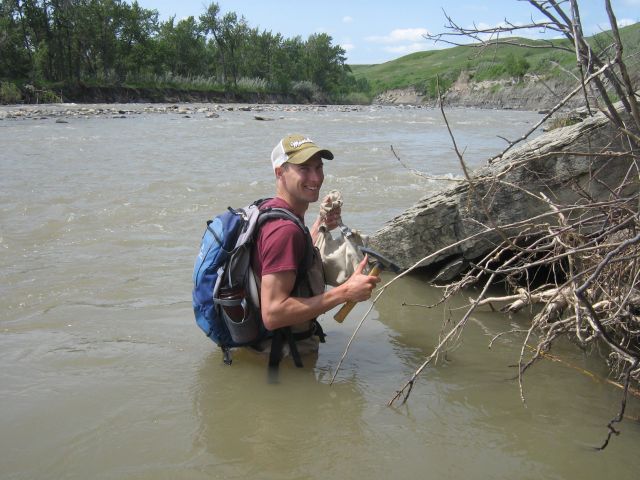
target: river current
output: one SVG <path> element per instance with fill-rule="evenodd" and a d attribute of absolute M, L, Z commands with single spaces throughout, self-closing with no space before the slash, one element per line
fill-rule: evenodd
<path fill-rule="evenodd" d="M 553 350 L 558 359 L 540 361 L 524 376 L 525 405 L 514 378 L 523 338 L 518 332 L 492 339 L 501 332 L 526 327 L 526 316 L 510 319 L 487 309 L 474 314 L 454 349 L 419 376 L 407 405 L 385 405 L 437 345 L 445 321 L 459 319 L 469 298 L 459 297 L 432 309 L 419 306 L 437 303 L 440 292 L 418 275 L 399 280 L 381 297 L 356 338 L 332 386 L 329 382 L 349 338 L 370 304 L 360 303 L 343 324 L 333 322 L 333 311 L 320 317 L 329 341 L 301 370 L 284 360 L 277 383 L 269 383 L 264 359 L 240 352 L 231 367 L 223 365 L 221 353 L 196 327 L 191 308 L 191 271 L 206 220 L 227 208 L 273 194 L 274 181 L 268 156 L 278 139 L 289 133 L 304 133 L 334 152 L 336 159 L 325 163 L 324 193 L 337 188 L 344 195 L 343 221 L 368 234 L 442 184 L 415 174 L 412 169 L 435 176 L 460 177 L 461 169 L 439 110 L 395 107 L 324 108 L 270 107 L 259 113 L 228 104 L 212 119 L 201 113 L 147 113 L 107 116 L 36 117 L 0 121 L 0 479 L 344 479 L 348 478 L 527 479 L 637 479 L 640 401 L 631 397 L 621 432 L 603 453 L 592 450 L 606 438 L 608 421 L 617 414 L 622 391 L 604 380 L 607 373 L 601 360 L 559 343 Z M 505 146 L 503 138 L 518 138 L 541 118 L 536 112 L 453 109 L 446 114 L 468 165 L 479 166 Z M 318 209 L 312 205 L 307 222 Z"/>

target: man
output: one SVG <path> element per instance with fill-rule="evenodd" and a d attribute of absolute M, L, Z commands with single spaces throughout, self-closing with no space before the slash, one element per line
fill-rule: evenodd
<path fill-rule="evenodd" d="M 373 288 L 381 280 L 377 277 L 363 274 L 367 259 L 362 261 L 352 276 L 343 284 L 325 292 L 323 282 L 316 279 L 322 279 L 321 264 L 316 251 L 312 262 L 307 260 L 311 239 L 294 222 L 284 219 L 273 219 L 265 223 L 260 229 L 252 256 L 252 265 L 256 276 L 260 281 L 261 314 L 265 328 L 276 332 L 271 348 L 270 365 L 280 360 L 280 349 L 287 353 L 287 346 L 298 365 L 300 355 L 318 350 L 318 339 L 312 335 L 318 335 L 323 342 L 321 329 L 315 320 L 318 316 L 347 301 L 359 302 L 370 298 Z M 318 147 L 311 139 L 302 135 L 289 135 L 281 140 L 272 151 L 271 160 L 276 180 L 276 197 L 262 204 L 261 208 L 275 207 L 287 209 L 297 215 L 302 222 L 310 203 L 317 202 L 324 178 L 323 159 L 331 160 L 335 157 L 329 150 Z M 318 217 L 311 229 L 311 236 L 315 237 L 322 222 L 330 229 L 335 228 L 340 221 L 340 210 L 331 212 L 324 218 Z"/>

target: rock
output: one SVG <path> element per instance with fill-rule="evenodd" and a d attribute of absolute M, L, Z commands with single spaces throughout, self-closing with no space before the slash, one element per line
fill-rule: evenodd
<path fill-rule="evenodd" d="M 424 98 L 423 94 L 419 93 L 414 87 L 405 87 L 407 88 L 394 89 L 386 91 L 376 97 L 373 101 L 375 104 L 386 105 L 392 104 L 399 105 L 415 105 L 423 103 Z"/>
<path fill-rule="evenodd" d="M 392 259 L 403 268 L 409 268 L 428 256 L 419 266 L 423 267 L 448 265 L 441 279 L 452 278 L 458 268 L 489 253 L 503 239 L 496 233 L 483 233 L 491 224 L 506 225 L 551 211 L 547 203 L 529 194 L 525 190 L 538 196 L 541 191 L 556 204 L 572 205 L 587 194 L 596 201 L 609 199 L 613 188 L 619 186 L 630 170 L 631 159 L 623 157 L 598 157 L 588 154 L 600 151 L 625 151 L 629 148 L 619 141 L 614 128 L 601 113 L 579 123 L 543 134 L 528 143 L 510 150 L 499 160 L 474 172 L 472 176 L 473 188 L 466 182 L 425 196 L 413 206 L 389 222 L 369 238 L 370 246 Z M 638 178 L 628 181 L 627 192 L 638 192 Z M 547 216 L 543 221 L 554 223 L 556 216 Z M 454 247 L 449 246 L 468 238 L 463 243 Z M 489 214 L 488 219 L 483 207 L 483 202 Z"/>

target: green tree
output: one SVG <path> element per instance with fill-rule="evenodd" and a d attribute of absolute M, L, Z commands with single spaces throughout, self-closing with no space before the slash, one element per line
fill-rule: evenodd
<path fill-rule="evenodd" d="M 298 81 L 306 79 L 306 73 L 304 67 L 305 47 L 301 37 L 288 38 L 282 41 L 280 47 L 276 52 L 272 68 L 273 82 L 283 91 L 287 91 L 290 87 L 292 82 Z"/>
<path fill-rule="evenodd" d="M 32 49 L 29 44 L 30 38 L 26 31 L 27 27 L 23 13 L 18 2 L 3 0 L 0 4 L 0 78 L 26 78 L 30 76 L 32 71 Z"/>
<path fill-rule="evenodd" d="M 238 73 L 239 76 L 261 78 L 273 84 L 273 77 L 272 66 L 276 52 L 280 47 L 281 38 L 280 34 L 274 35 L 270 32 L 264 31 L 261 34 L 257 28 L 247 30 L 245 41 L 242 41 L 240 55 L 240 67 Z"/>
<path fill-rule="evenodd" d="M 230 82 L 235 86 L 239 78 L 239 73 L 241 69 L 242 59 L 242 54 L 248 38 L 248 26 L 244 17 L 238 18 L 234 11 L 224 15 L 221 23 L 222 35 L 227 52 L 226 57 L 227 63 L 229 67 L 228 72 L 230 78 Z"/>
<path fill-rule="evenodd" d="M 205 56 L 206 58 L 205 39 L 200 25 L 190 16 L 174 25 L 175 16 L 161 24 L 158 39 L 158 47 L 164 69 L 170 73 L 184 76 L 199 75 L 206 69 Z"/>
<path fill-rule="evenodd" d="M 204 14 L 199 17 L 201 30 L 207 38 L 208 51 L 212 53 L 214 58 L 218 58 L 220 68 L 211 68 L 211 63 L 209 64 L 211 69 L 218 74 L 218 80 L 224 83 L 227 81 L 228 74 L 227 73 L 228 69 L 226 57 L 227 52 L 227 48 L 225 40 L 223 36 L 222 27 L 222 23 L 219 17 L 220 12 L 220 8 L 218 4 L 213 1 L 207 8 Z"/>
<path fill-rule="evenodd" d="M 141 8 L 136 0 L 131 6 L 124 4 L 121 12 L 122 20 L 117 35 L 117 55 L 118 61 L 116 69 L 120 77 L 124 78 L 127 74 L 136 76 L 142 73 L 150 73 L 153 69 L 156 52 L 156 43 L 154 39 L 158 31 L 158 10 L 150 10 Z"/>
<path fill-rule="evenodd" d="M 306 79 L 314 83 L 324 91 L 331 92 L 337 90 L 340 84 L 344 79 L 349 70 L 346 64 L 345 50 L 341 46 L 332 46 L 332 38 L 326 33 L 312 34 L 308 39 L 305 46 L 305 67 L 307 74 Z"/>

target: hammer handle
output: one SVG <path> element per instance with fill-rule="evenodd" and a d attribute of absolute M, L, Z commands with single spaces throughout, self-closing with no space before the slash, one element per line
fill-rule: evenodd
<path fill-rule="evenodd" d="M 355 306 L 357 302 L 351 301 L 347 301 L 341 308 L 334 316 L 334 320 L 341 324 L 344 321 L 346 317 Z M 379 276 L 380 270 L 379 266 L 375 265 L 368 274 L 372 276 Z"/>

